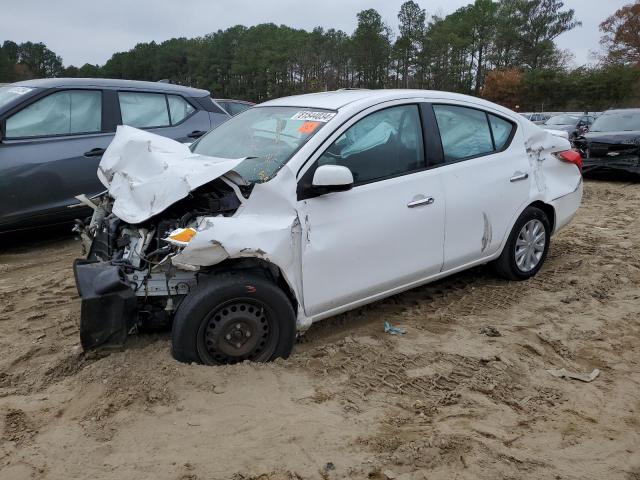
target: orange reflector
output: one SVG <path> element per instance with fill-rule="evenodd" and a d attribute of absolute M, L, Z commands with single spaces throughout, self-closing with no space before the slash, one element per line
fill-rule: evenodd
<path fill-rule="evenodd" d="M 191 239 L 195 236 L 196 232 L 195 228 L 179 228 L 170 233 L 169 235 L 165 240 L 173 244 L 179 245 L 183 246 L 189 243 Z"/>

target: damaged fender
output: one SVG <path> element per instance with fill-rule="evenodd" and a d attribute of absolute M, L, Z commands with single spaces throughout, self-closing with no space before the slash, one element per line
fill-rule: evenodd
<path fill-rule="evenodd" d="M 554 179 L 557 175 L 547 175 L 544 166 L 544 164 L 548 159 L 550 153 L 571 149 L 571 144 L 567 139 L 557 135 L 552 131 L 544 130 L 537 127 L 533 126 L 525 130 L 525 145 L 533 175 L 535 185 L 538 193 L 544 196 L 549 189 L 547 182 Z M 562 190 L 567 190 L 568 193 L 576 188 L 575 183 Z M 576 168 L 572 166 L 564 165 L 563 167 Z"/>
<path fill-rule="evenodd" d="M 198 221 L 195 236 L 182 251 L 172 258 L 173 266 L 188 270 L 196 270 L 202 267 L 215 265 L 227 259 L 249 257 L 262 259 L 277 266 L 298 300 L 298 329 L 303 330 L 309 327 L 311 322 L 304 316 L 301 273 L 301 226 L 295 204 L 281 192 L 295 191 L 295 177 L 286 164 L 276 177 L 269 182 L 269 188 L 264 184 L 256 184 L 248 199 L 233 217 L 201 217 Z"/>

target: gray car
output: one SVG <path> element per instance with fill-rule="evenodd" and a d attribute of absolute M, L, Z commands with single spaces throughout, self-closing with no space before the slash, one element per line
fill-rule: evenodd
<path fill-rule="evenodd" d="M 561 114 L 552 117 L 543 124 L 542 128 L 549 130 L 554 130 L 567 131 L 570 141 L 574 141 L 577 137 L 586 131 L 594 121 L 594 116 L 586 114 L 582 115 L 578 114 Z"/>
<path fill-rule="evenodd" d="M 84 208 L 67 208 L 78 203 L 74 196 L 81 194 L 99 194 L 104 188 L 95 174 L 101 157 L 114 136 L 117 125 L 128 125 L 139 128 L 183 142 L 191 142 L 230 117 L 228 113 L 212 100 L 208 91 L 162 83 L 106 79 L 43 79 L 20 82 L 0 87 L 0 233 L 69 222 L 89 214 Z"/>

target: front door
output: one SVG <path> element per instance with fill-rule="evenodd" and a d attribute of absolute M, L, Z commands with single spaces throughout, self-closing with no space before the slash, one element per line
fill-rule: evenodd
<path fill-rule="evenodd" d="M 409 104 L 382 108 L 364 115 L 342 128 L 343 133 L 327 148 L 301 180 L 309 179 L 318 164 L 337 164 L 351 168 L 355 181 L 354 189 L 344 192 L 336 192 L 299 200 L 299 213 L 303 223 L 302 269 L 305 311 L 311 316 L 345 306 L 411 284 L 440 271 L 443 260 L 444 193 L 439 170 L 426 170 L 421 115 L 417 105 Z"/>
<path fill-rule="evenodd" d="M 56 92 L 40 99 L 9 117 L 5 124 L 5 136 L 0 147 L 0 224 L 8 228 L 19 228 L 68 220 L 81 216 L 77 210 L 65 208 L 77 202 L 73 197 L 79 194 L 96 194 L 104 189 L 96 175 L 97 167 L 102 153 L 113 137 L 113 133 L 102 133 L 102 92 L 97 90 L 70 90 Z"/>

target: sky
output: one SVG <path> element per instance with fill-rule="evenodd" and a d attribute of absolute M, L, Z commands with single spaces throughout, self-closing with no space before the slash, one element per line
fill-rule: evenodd
<path fill-rule="evenodd" d="M 374 7 L 397 34 L 397 13 L 404 0 L 322 0 L 316 1 L 288 0 L 113 0 L 96 2 L 89 0 L 29 0 L 13 1 L 3 0 L 0 10 L 0 41 L 12 40 L 18 43 L 26 41 L 42 42 L 63 58 L 64 65 L 103 64 L 116 52 L 129 50 L 139 42 L 163 41 L 173 37 L 195 37 L 240 24 L 248 26 L 269 22 L 310 30 L 316 26 L 340 29 L 350 33 L 355 29 L 357 12 Z M 564 0 L 565 8 L 573 8 L 584 25 L 557 38 L 558 47 L 572 51 L 577 65 L 589 63 L 591 51 L 600 51 L 598 25 L 616 10 L 633 0 Z M 473 0 L 415 0 L 431 15 L 444 16 Z"/>

